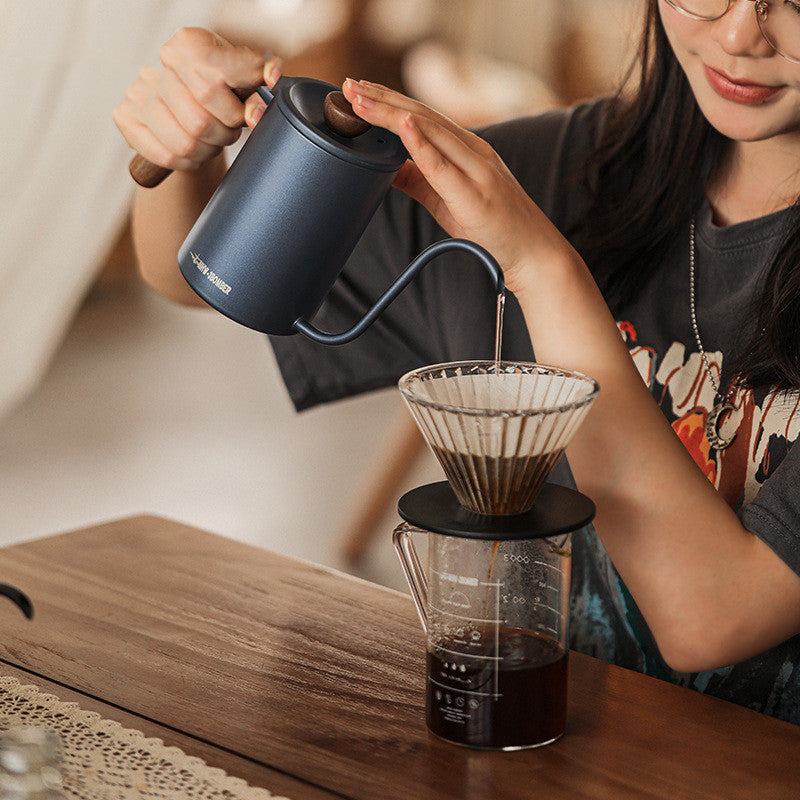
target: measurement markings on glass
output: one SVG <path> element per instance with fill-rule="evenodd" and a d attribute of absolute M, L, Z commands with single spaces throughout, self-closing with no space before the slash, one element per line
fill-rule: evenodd
<path fill-rule="evenodd" d="M 499 690 L 499 670 L 495 665 L 494 674 L 494 693 L 497 697 Z M 500 613 L 500 585 L 497 583 L 496 590 L 496 614 L 499 621 Z M 495 653 L 500 654 L 499 643 L 499 622 L 495 626 Z"/>
<path fill-rule="evenodd" d="M 429 605 L 430 610 L 449 617 L 475 623 L 490 624 L 494 626 L 494 652 L 499 654 L 500 598 L 500 591 L 505 584 L 497 581 L 484 581 L 477 578 L 438 571 L 431 568 L 430 573 L 443 581 L 463 586 L 494 588 L 496 607 L 498 616 L 491 619 L 471 617 L 433 606 Z M 499 671 L 496 665 L 504 659 L 498 655 L 485 655 L 469 653 L 469 658 L 494 662 L 493 670 L 494 674 L 494 692 L 483 692 L 450 686 L 439 682 L 428 675 L 428 680 L 433 684 L 449 691 L 460 692 L 464 694 L 491 698 L 496 700 L 503 696 L 499 691 Z M 434 645 L 437 651 L 463 657 L 465 651 L 454 651 L 440 646 Z M 463 597 L 463 601 L 457 604 L 469 606 L 469 601 L 467 597 L 454 589 L 453 597 L 460 595 L 459 600 Z"/>
<path fill-rule="evenodd" d="M 455 687 L 443 684 L 430 677 L 427 679 L 435 685 L 440 687 L 448 691 L 459 692 L 465 694 L 488 697 L 495 699 L 498 699 L 503 696 L 502 694 L 487 692 L 483 692 Z"/>
<path fill-rule="evenodd" d="M 431 646 L 436 649 L 437 652 L 442 652 L 463 657 L 467 656 L 470 659 L 493 661 L 499 662 L 503 660 L 501 656 L 493 656 L 480 654 L 476 654 L 471 652 L 459 651 L 451 650 L 435 644 Z"/>
<path fill-rule="evenodd" d="M 465 576 L 452 573 L 443 572 L 431 569 L 431 573 L 443 580 L 453 583 L 470 586 L 475 586 L 482 585 L 482 582 L 476 577 Z M 487 585 L 494 585 L 493 583 L 491 584 L 484 584 Z"/>
<path fill-rule="evenodd" d="M 432 605 L 428 605 L 430 609 L 444 615 L 467 621 L 481 623 L 497 623 L 498 619 L 487 619 L 477 618 L 460 615 L 450 611 L 442 609 Z"/>
<path fill-rule="evenodd" d="M 536 604 L 538 608 L 543 608 L 553 612 L 556 616 L 561 617 L 563 612 L 551 606 L 544 604 Z"/>

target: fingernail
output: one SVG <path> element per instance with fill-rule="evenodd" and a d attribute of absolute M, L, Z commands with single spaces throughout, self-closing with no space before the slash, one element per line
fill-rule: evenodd
<path fill-rule="evenodd" d="M 255 127 L 266 109 L 266 104 L 262 103 L 258 103 L 248 108 L 246 115 L 246 121 L 249 127 Z"/>
<path fill-rule="evenodd" d="M 415 123 L 413 118 L 410 112 L 407 112 L 403 118 L 403 122 L 407 127 L 412 128 L 416 128 Z"/>
<path fill-rule="evenodd" d="M 277 57 L 272 60 L 272 64 L 269 71 L 267 77 L 270 82 L 274 84 L 281 76 L 281 68 L 283 64 L 283 60 Z"/>
<path fill-rule="evenodd" d="M 347 88 L 356 93 L 360 93 L 362 90 L 362 88 L 356 80 L 348 77 L 345 81 Z"/>
<path fill-rule="evenodd" d="M 361 94 L 357 94 L 356 101 L 358 105 L 366 109 L 372 108 L 374 106 L 374 102 Z"/>

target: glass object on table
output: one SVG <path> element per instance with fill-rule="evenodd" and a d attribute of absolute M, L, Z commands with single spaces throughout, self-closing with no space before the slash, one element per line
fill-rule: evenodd
<path fill-rule="evenodd" d="M 400 379 L 399 388 L 422 434 L 442 466 L 448 481 L 423 486 L 406 493 L 398 502 L 398 514 L 406 521 L 394 530 L 394 542 L 427 638 L 426 722 L 433 733 L 449 741 L 476 748 L 510 750 L 541 746 L 555 741 L 565 732 L 567 707 L 567 635 L 572 533 L 594 518 L 594 503 L 578 492 L 545 482 L 597 396 L 598 383 L 579 372 L 532 363 L 497 361 L 470 361 L 434 365 L 409 372 Z M 425 571 L 411 538 L 416 532 L 428 534 L 428 567 Z"/>
<path fill-rule="evenodd" d="M 62 787 L 61 769 L 62 755 L 61 740 L 57 734 L 43 727 L 23 726 L 15 726 L 0 734 L 0 797 L 4 800 L 66 800 Z"/>

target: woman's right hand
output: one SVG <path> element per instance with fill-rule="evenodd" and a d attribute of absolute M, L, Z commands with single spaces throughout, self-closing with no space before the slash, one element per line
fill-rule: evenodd
<path fill-rule="evenodd" d="M 257 94 L 249 97 L 246 104 L 238 96 L 264 84 L 271 87 L 280 75 L 280 58 L 265 59 L 262 54 L 245 47 L 233 45 L 211 31 L 200 28 L 181 28 L 160 49 L 161 66 L 143 68 L 114 112 L 114 121 L 130 146 L 149 161 L 172 170 L 193 171 L 212 159 L 226 146 L 238 140 L 245 122 L 253 127 L 265 106 Z"/>

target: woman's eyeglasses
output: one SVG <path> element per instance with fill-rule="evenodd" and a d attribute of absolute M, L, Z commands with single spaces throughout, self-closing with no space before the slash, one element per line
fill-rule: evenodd
<path fill-rule="evenodd" d="M 800 63 L 800 0 L 754 0 L 754 7 L 759 27 L 764 38 L 776 52 L 791 62 Z M 697 20 L 712 21 L 720 18 L 729 10 L 732 0 L 665 0 L 679 12 Z"/>

